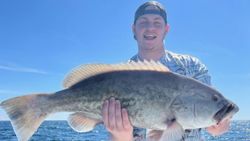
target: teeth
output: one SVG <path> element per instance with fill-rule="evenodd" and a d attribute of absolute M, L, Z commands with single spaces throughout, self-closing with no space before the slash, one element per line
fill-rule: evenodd
<path fill-rule="evenodd" d="M 147 37 L 154 37 L 154 35 L 144 35 Z"/>
<path fill-rule="evenodd" d="M 157 37 L 154 35 L 144 35 L 144 38 L 149 39 L 155 39 Z"/>

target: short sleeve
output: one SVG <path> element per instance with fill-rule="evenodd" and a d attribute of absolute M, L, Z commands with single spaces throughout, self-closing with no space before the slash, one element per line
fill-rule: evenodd
<path fill-rule="evenodd" d="M 185 62 L 186 68 L 185 66 L 186 75 L 195 79 L 199 81 L 208 85 L 211 85 L 211 76 L 209 75 L 207 67 L 198 59 L 194 57 L 190 56 L 185 56 L 187 57 Z"/>

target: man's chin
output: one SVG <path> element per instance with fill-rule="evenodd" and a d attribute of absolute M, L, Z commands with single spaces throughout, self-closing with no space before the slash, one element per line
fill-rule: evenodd
<path fill-rule="evenodd" d="M 150 51 L 154 50 L 156 48 L 153 46 L 151 46 L 147 45 L 149 46 L 144 46 L 143 50 Z"/>

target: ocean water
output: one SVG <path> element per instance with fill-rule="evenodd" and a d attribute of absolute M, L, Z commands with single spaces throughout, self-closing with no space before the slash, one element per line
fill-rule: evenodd
<path fill-rule="evenodd" d="M 31 141 L 106 141 L 110 140 L 108 134 L 103 125 L 98 125 L 93 131 L 86 133 L 78 133 L 72 130 L 68 125 L 66 121 L 45 121 L 39 128 L 37 132 L 32 136 Z M 205 132 L 202 132 L 202 133 L 207 141 L 250 141 L 250 120 L 246 120 L 248 121 L 234 121 L 231 123 L 231 127 L 229 131 L 223 135 L 219 137 L 213 137 L 209 135 Z M 8 121 L 0 121 L 0 141 L 17 141 L 17 139 L 13 130 L 10 122 Z"/>

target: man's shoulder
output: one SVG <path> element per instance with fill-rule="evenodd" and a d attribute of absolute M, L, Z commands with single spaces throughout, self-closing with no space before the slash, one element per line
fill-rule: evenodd
<path fill-rule="evenodd" d="M 193 71 L 200 70 L 202 68 L 206 68 L 206 67 L 198 58 L 191 55 L 185 54 L 174 53 L 172 52 L 167 51 L 166 56 L 170 61 L 171 62 L 172 62 L 181 68 L 186 71 L 188 71 L 195 70 Z"/>
<path fill-rule="evenodd" d="M 208 70 L 206 66 L 197 58 L 193 56 L 185 54 L 179 54 L 171 52 L 169 52 L 168 55 L 169 58 L 172 58 L 172 61 L 176 62 L 174 63 L 176 64 L 183 69 L 185 73 L 184 73 L 185 75 L 196 79 L 201 81 L 202 82 L 210 85 L 211 84 L 210 79 L 210 75 L 208 74 Z"/>
<path fill-rule="evenodd" d="M 199 59 L 197 57 L 187 54 L 174 53 L 174 52 L 167 51 L 167 55 L 171 57 L 173 59 L 177 61 L 188 62 L 199 62 Z"/>

